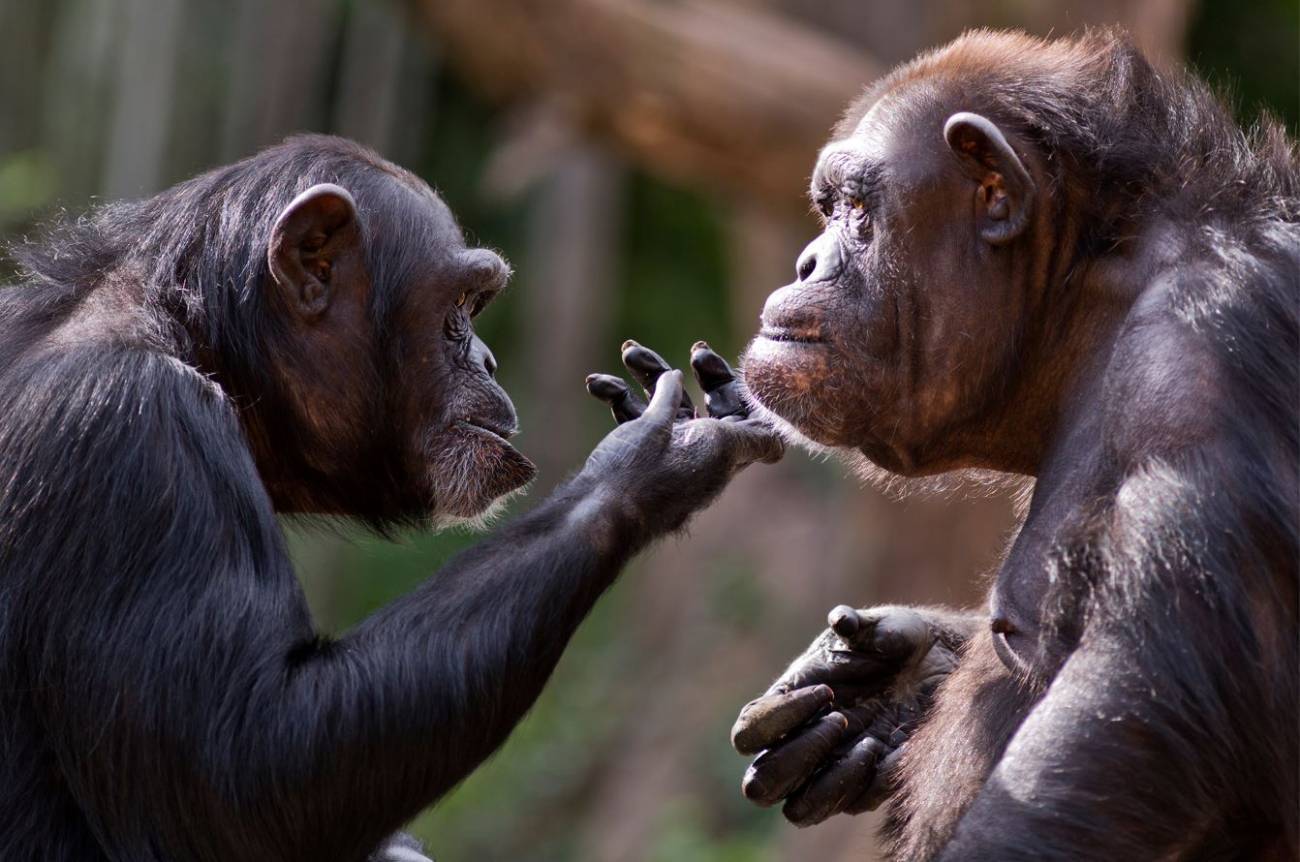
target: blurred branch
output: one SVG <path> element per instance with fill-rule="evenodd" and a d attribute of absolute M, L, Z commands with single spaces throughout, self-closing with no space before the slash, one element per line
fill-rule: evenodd
<path fill-rule="evenodd" d="M 653 171 L 686 183 L 754 197 L 785 210 L 803 209 L 803 181 L 828 130 L 848 100 L 881 71 L 861 50 L 762 8 L 699 0 L 670 3 L 630 0 L 414 0 L 421 17 L 434 31 L 450 62 L 495 99 L 544 98 L 559 105 L 579 128 L 613 142 L 624 152 Z"/>

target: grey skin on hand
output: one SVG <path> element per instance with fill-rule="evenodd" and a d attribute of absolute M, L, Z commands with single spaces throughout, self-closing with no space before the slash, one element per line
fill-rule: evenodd
<path fill-rule="evenodd" d="M 717 419 L 732 417 L 747 418 L 739 380 L 724 358 L 712 350 L 706 342 L 698 341 L 691 348 L 691 367 L 706 399 L 706 416 Z M 587 388 L 592 395 L 610 406 L 616 421 L 620 424 L 641 417 L 647 406 L 647 400 L 634 392 L 622 378 L 607 374 L 592 374 L 587 377 Z M 656 352 L 629 339 L 621 347 L 622 361 L 632 377 L 651 397 L 660 376 L 672 370 L 669 364 Z M 697 412 L 689 395 L 683 390 L 675 417 L 679 420 L 696 418 Z"/>
<path fill-rule="evenodd" d="M 937 684 L 956 666 L 956 650 L 980 624 L 977 618 L 935 610 L 888 606 L 859 610 L 840 605 L 829 613 L 829 626 L 763 695 L 743 707 L 732 731 L 733 746 L 742 754 L 758 754 L 742 779 L 742 793 L 757 805 L 770 806 L 784 800 L 783 815 L 797 826 L 813 825 L 837 813 L 855 814 L 874 809 L 892 792 L 892 773 L 910 735 L 928 707 Z"/>
<path fill-rule="evenodd" d="M 693 348 L 692 367 L 705 393 L 707 408 L 700 417 L 683 387 L 681 372 L 672 369 L 657 353 L 631 340 L 622 347 L 622 360 L 631 377 L 639 383 L 645 394 L 636 393 L 621 377 L 604 374 L 591 374 L 586 381 L 588 392 L 609 406 L 618 425 L 594 450 L 582 472 L 608 488 L 636 512 L 638 520 L 657 523 L 660 532 L 676 528 L 715 497 L 741 468 L 756 462 L 770 463 L 781 459 L 784 449 L 780 436 L 766 423 L 748 417 L 743 408 L 739 382 L 725 361 L 701 342 Z"/>

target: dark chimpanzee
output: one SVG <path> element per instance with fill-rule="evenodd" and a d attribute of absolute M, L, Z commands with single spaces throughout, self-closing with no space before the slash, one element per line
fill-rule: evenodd
<path fill-rule="evenodd" d="M 1244 133 L 1204 85 L 1182 74 L 1158 72 L 1120 35 L 1104 31 L 1049 43 L 1022 35 L 975 32 L 895 70 L 852 107 L 819 157 L 810 192 L 826 228 L 797 261 L 797 281 L 770 296 L 743 369 L 750 394 L 797 438 L 911 478 L 979 468 L 1037 479 L 1024 522 L 994 582 L 987 608 L 968 614 L 920 608 L 835 609 L 829 630 L 738 720 L 732 741 L 744 753 L 764 750 L 746 773 L 743 792 L 800 824 L 873 807 L 896 786 L 886 830 L 895 859 L 1072 860 L 1295 858 L 1300 851 L 1297 576 L 1300 565 L 1300 167 L 1295 146 L 1271 121 Z"/>
<path fill-rule="evenodd" d="M 177 186 L 151 199 L 105 207 L 16 252 L 25 283 L 0 291 L 0 856 L 6 860 L 359 860 L 487 757 L 533 703 L 575 627 L 632 554 L 703 506 L 741 465 L 780 456 L 780 439 L 753 420 L 684 419 L 679 372 L 663 377 L 643 415 L 606 436 L 579 473 L 534 510 L 450 563 L 424 586 L 334 641 L 316 634 L 286 554 L 276 512 L 355 516 L 380 529 L 432 519 L 473 518 L 532 477 L 533 467 L 505 441 L 517 425 L 513 406 L 493 378 L 495 363 L 470 321 L 502 289 L 508 270 L 496 253 L 467 247 L 445 204 L 418 178 L 343 140 L 305 136 Z M 695 356 L 719 405 L 735 400 L 716 356 L 698 349 Z M 629 344 L 624 360 L 650 388 L 666 367 L 648 350 Z M 383 858 L 415 859 L 404 838 L 380 853 Z"/>

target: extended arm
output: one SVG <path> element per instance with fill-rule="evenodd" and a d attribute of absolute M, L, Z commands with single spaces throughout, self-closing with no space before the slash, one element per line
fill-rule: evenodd
<path fill-rule="evenodd" d="M 226 404 L 202 379 L 155 357 L 135 357 L 130 370 L 134 439 L 90 442 L 118 448 L 124 470 L 43 509 L 86 513 L 87 499 L 115 507 L 119 522 L 139 525 L 131 543 L 81 523 L 58 534 L 77 538 L 38 549 L 88 573 L 69 595 L 43 595 L 32 583 L 30 618 L 51 621 L 48 629 L 30 634 L 35 704 L 72 795 L 116 858 L 363 858 L 383 837 L 466 775 L 497 746 L 537 697 L 573 630 L 630 555 L 709 500 L 743 463 L 780 456 L 776 438 L 746 422 L 673 421 L 682 386 L 676 373 L 655 395 L 643 417 L 620 426 L 598 448 L 582 472 L 534 511 L 455 559 L 429 583 L 335 642 L 317 640 L 282 548 L 278 528 Z M 167 824 L 205 823 L 202 835 L 168 830 Z M 72 463 L 79 476 L 91 474 L 90 464 Z M 71 629 L 90 619 L 99 631 Z M 85 428 L 103 427 L 88 414 Z M 151 548 L 143 557 L 125 549 Z"/>

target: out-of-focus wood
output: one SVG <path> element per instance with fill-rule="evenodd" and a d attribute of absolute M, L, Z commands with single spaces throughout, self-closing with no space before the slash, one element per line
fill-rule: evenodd
<path fill-rule="evenodd" d="M 496 99 L 544 98 L 557 102 L 577 127 L 613 141 L 627 155 L 657 173 L 692 185 L 743 194 L 787 210 L 803 209 L 805 179 L 828 130 L 849 100 L 881 70 L 862 50 L 755 6 L 700 0 L 667 3 L 644 0 L 414 0 L 422 20 L 428 22 L 453 64 Z"/>

